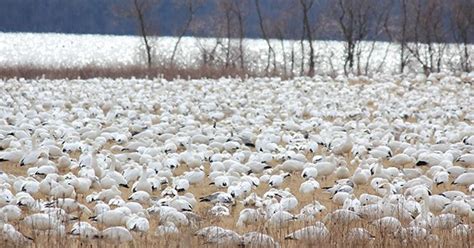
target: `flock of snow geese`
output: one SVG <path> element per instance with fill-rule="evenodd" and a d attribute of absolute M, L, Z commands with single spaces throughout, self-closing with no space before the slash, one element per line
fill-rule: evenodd
<path fill-rule="evenodd" d="M 441 74 L 421 75 L 358 77 L 326 77 L 302 78 L 285 81 L 267 78 L 257 79 L 183 80 L 146 79 L 34 80 L 13 79 L 0 81 L 0 238 L 15 246 L 37 244 L 43 236 L 87 242 L 103 241 L 107 244 L 126 244 L 144 239 L 175 239 L 184 242 L 186 234 L 201 245 L 260 247 L 286 247 L 295 244 L 368 244 L 387 241 L 400 245 L 452 242 L 472 246 L 474 213 L 474 74 L 453 75 Z"/>

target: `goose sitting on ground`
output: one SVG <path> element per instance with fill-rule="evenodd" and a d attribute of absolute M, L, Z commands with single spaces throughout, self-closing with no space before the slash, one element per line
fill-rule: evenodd
<path fill-rule="evenodd" d="M 15 227 L 10 224 L 7 223 L 7 221 L 6 216 L 3 216 L 3 219 L 0 219 L 0 235 L 5 243 L 5 241 L 10 244 L 14 244 L 15 246 L 26 245 L 31 245 L 33 241 L 33 239 L 24 235 L 15 229 Z M 0 218 L 2 217 L 1 215 Z"/>
<path fill-rule="evenodd" d="M 257 232 L 250 232 L 242 235 L 240 245 L 246 247 L 269 247 L 280 248 L 280 244 L 276 241 L 270 236 L 269 235 Z"/>
<path fill-rule="evenodd" d="M 203 238 L 205 243 L 213 244 L 221 246 L 222 245 L 229 246 L 233 246 L 240 245 L 242 241 L 240 235 L 233 231 L 216 226 L 211 226 L 200 229 L 195 234 L 195 235 L 201 238 Z"/>
<path fill-rule="evenodd" d="M 472 184 L 474 184 L 474 172 L 469 172 L 462 174 L 457 177 L 453 182 L 452 184 L 464 186 L 468 186 Z"/>
<path fill-rule="evenodd" d="M 115 227 L 110 227 L 103 230 L 100 234 L 95 236 L 95 238 L 102 239 L 103 239 L 114 244 L 118 244 L 134 240 L 130 232 L 126 228 L 119 226 L 113 226 Z"/>
<path fill-rule="evenodd" d="M 285 236 L 285 239 L 296 240 L 300 240 L 306 243 L 320 242 L 323 241 L 329 237 L 330 233 L 329 231 L 322 222 L 318 222 L 314 225 L 305 227 L 295 231 Z"/>
<path fill-rule="evenodd" d="M 85 222 L 80 221 L 75 223 L 69 233 L 70 235 L 77 236 L 81 239 L 86 240 L 90 240 L 95 237 L 99 235 L 100 233 L 97 229 L 90 224 L 91 223 Z"/>

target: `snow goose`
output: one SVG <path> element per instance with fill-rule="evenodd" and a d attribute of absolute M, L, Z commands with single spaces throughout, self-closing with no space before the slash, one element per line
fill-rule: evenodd
<path fill-rule="evenodd" d="M 118 244 L 134 240 L 130 232 L 126 228 L 119 226 L 112 226 L 114 227 L 109 227 L 103 230 L 100 234 L 95 236 L 96 238 L 103 239 L 115 244 Z"/>
<path fill-rule="evenodd" d="M 92 185 L 92 180 L 88 178 L 77 177 L 73 177 L 75 178 L 68 180 L 68 184 L 72 185 L 73 186 L 76 193 L 79 194 L 83 195 L 87 193 L 90 189 Z"/>
<path fill-rule="evenodd" d="M 140 213 L 139 215 L 135 214 L 132 214 L 130 218 L 126 221 L 126 226 L 128 230 L 133 231 L 145 233 L 149 231 L 150 225 L 148 219 L 146 218 Z"/>
<path fill-rule="evenodd" d="M 233 198 L 229 193 L 223 192 L 215 192 L 210 195 L 202 197 L 200 197 L 200 202 L 205 202 L 216 203 L 218 202 L 226 204 L 232 204 L 234 203 L 234 199 Z"/>
<path fill-rule="evenodd" d="M 276 175 L 272 175 L 269 180 L 268 182 L 269 186 L 275 188 L 279 188 L 283 183 L 285 178 L 290 176 L 290 174 L 288 173 L 284 173 L 282 174 Z"/>
<path fill-rule="evenodd" d="M 343 206 L 346 199 L 351 199 L 355 196 L 352 194 L 347 192 L 339 191 L 331 197 L 330 198 L 334 204 L 336 204 L 338 206 Z"/>
<path fill-rule="evenodd" d="M 173 208 L 168 208 L 168 209 L 164 211 L 160 211 L 160 223 L 163 223 L 170 222 L 177 226 L 187 226 L 189 225 L 189 221 L 186 215 L 180 212 Z"/>
<path fill-rule="evenodd" d="M 241 227 L 251 225 L 255 225 L 259 223 L 264 220 L 265 216 L 264 210 L 260 208 L 258 209 L 246 208 L 242 210 L 241 209 L 236 225 L 237 227 Z"/>
<path fill-rule="evenodd" d="M 351 178 L 351 182 L 352 181 L 357 185 L 365 185 L 368 183 L 370 176 L 370 171 L 366 169 L 363 169 L 359 167 L 354 171 L 354 173 Z"/>
<path fill-rule="evenodd" d="M 190 184 L 196 184 L 200 182 L 204 179 L 205 175 L 205 172 L 203 171 L 203 167 L 199 167 L 201 168 L 196 168 L 190 171 L 184 172 L 184 177 L 189 183 Z"/>
<path fill-rule="evenodd" d="M 453 214 L 448 213 L 446 214 L 441 214 L 433 218 L 432 225 L 433 228 L 442 229 L 452 229 L 459 224 L 461 224 L 461 220 L 457 216 Z"/>
<path fill-rule="evenodd" d="M 128 199 L 128 200 L 137 202 L 143 204 L 149 204 L 151 199 L 151 197 L 149 193 L 144 191 L 136 191 L 130 195 Z"/>
<path fill-rule="evenodd" d="M 130 209 L 121 207 L 115 209 L 104 212 L 96 216 L 90 217 L 92 220 L 102 224 L 108 227 L 125 225 L 127 221 L 130 217 L 131 213 Z"/>
<path fill-rule="evenodd" d="M 352 193 L 351 196 L 345 199 L 343 204 L 342 207 L 343 209 L 347 209 L 352 211 L 357 212 L 361 206 L 361 203 Z"/>
<path fill-rule="evenodd" d="M 348 133 L 346 133 L 346 137 L 343 139 L 335 140 L 330 143 L 329 146 L 334 154 L 337 155 L 343 155 L 350 152 L 352 149 L 353 145 L 353 141 L 351 135 Z"/>
<path fill-rule="evenodd" d="M 451 230 L 452 231 L 450 232 L 459 237 L 465 238 L 469 238 L 473 233 L 473 229 L 467 224 L 459 224 Z"/>
<path fill-rule="evenodd" d="M 365 193 L 364 193 L 359 196 L 359 200 L 362 206 L 368 205 L 370 204 L 374 204 L 379 202 L 383 199 L 379 196 L 369 194 Z"/>
<path fill-rule="evenodd" d="M 0 219 L 0 235 L 2 236 L 2 240 L 8 242 L 6 243 L 12 244 L 15 246 L 27 245 L 31 245 L 33 240 L 33 239 L 24 235 L 18 231 L 17 231 L 13 225 L 6 223 L 6 219 Z M 5 215 L 4 218 L 6 218 Z"/>
<path fill-rule="evenodd" d="M 175 178 L 174 182 L 173 183 L 175 188 L 177 192 L 183 192 L 188 190 L 190 186 L 190 183 L 187 179 L 183 178 Z"/>
<path fill-rule="evenodd" d="M 357 227 L 359 228 L 353 228 L 349 230 L 346 237 L 348 241 L 356 243 L 365 243 L 371 241 L 375 239 L 375 236 L 370 233 L 369 231 L 364 228 L 363 228 Z"/>
<path fill-rule="evenodd" d="M 436 185 L 437 186 L 438 186 L 442 184 L 447 183 L 449 180 L 449 173 L 446 171 L 440 171 L 436 173 L 435 173 L 433 177 L 433 180 Z"/>
<path fill-rule="evenodd" d="M 0 208 L 0 218 L 1 220 L 4 216 L 6 220 L 7 221 L 15 221 L 20 219 L 22 215 L 22 211 L 18 206 L 14 205 L 7 205 L 5 206 Z"/>
<path fill-rule="evenodd" d="M 320 242 L 325 240 L 329 237 L 330 233 L 329 231 L 322 222 L 318 222 L 314 225 L 305 227 L 297 230 L 285 236 L 285 239 L 295 240 L 299 240 L 308 243 Z"/>
<path fill-rule="evenodd" d="M 220 203 L 217 203 L 216 205 L 211 208 L 208 212 L 210 215 L 220 217 L 230 216 L 230 210 L 225 206 Z"/>
<path fill-rule="evenodd" d="M 474 184 L 474 172 L 469 172 L 462 174 L 457 177 L 453 182 L 452 184 L 464 186 L 468 186 L 472 184 Z"/>
<path fill-rule="evenodd" d="M 175 225 L 175 224 L 171 222 L 167 222 L 162 225 L 159 225 L 156 230 L 155 233 L 156 236 L 162 236 L 175 234 L 179 234 L 179 230 Z"/>
<path fill-rule="evenodd" d="M 302 220 L 306 222 L 310 222 L 314 221 L 316 217 L 318 217 L 321 213 L 322 211 L 326 210 L 326 207 L 322 205 L 317 201 L 315 201 L 311 203 L 306 205 L 301 209 L 299 214 L 298 215 L 298 219 Z"/>
<path fill-rule="evenodd" d="M 343 163 L 338 164 L 337 169 L 336 167 L 335 174 L 337 179 L 342 179 L 349 178 L 351 175 L 346 163 L 344 162 L 346 161 L 342 161 Z"/>
<path fill-rule="evenodd" d="M 84 240 L 90 240 L 95 237 L 99 235 L 100 233 L 97 229 L 90 224 L 91 223 L 85 222 L 80 221 L 75 223 L 74 223 L 70 232 L 69 233 L 70 235 L 77 236 L 81 239 Z"/>
<path fill-rule="evenodd" d="M 285 161 L 281 164 L 275 167 L 275 170 L 281 170 L 287 172 L 302 171 L 304 167 L 305 163 L 298 160 L 291 159 Z"/>
<path fill-rule="evenodd" d="M 205 227 L 199 230 L 194 234 L 200 238 L 204 238 L 206 243 L 215 244 L 220 246 L 222 245 L 229 246 L 233 246 L 240 245 L 241 243 L 241 236 L 235 232 L 231 230 L 222 228 L 217 226 L 208 226 L 210 227 Z"/>
<path fill-rule="evenodd" d="M 11 162 L 17 164 L 19 164 L 23 157 L 25 152 L 25 149 L 22 144 L 22 149 L 20 150 L 9 150 L 0 152 L 0 162 Z"/>
<path fill-rule="evenodd" d="M 297 220 L 298 218 L 292 214 L 286 211 L 281 210 L 276 212 L 272 215 L 270 217 L 267 221 L 266 224 L 268 226 L 278 228 L 284 228 L 288 226 L 291 222 Z"/>
<path fill-rule="evenodd" d="M 299 190 L 300 193 L 304 194 L 308 194 L 314 192 L 315 190 L 320 188 L 320 184 L 313 178 L 310 178 L 310 179 L 302 183 L 301 184 Z"/>
<path fill-rule="evenodd" d="M 324 179 L 330 175 L 334 172 L 336 168 L 336 164 L 335 159 L 333 155 L 332 155 L 325 161 L 321 161 L 316 163 L 316 165 L 315 165 L 318 172 L 318 176 L 323 178 Z"/>
<path fill-rule="evenodd" d="M 394 156 L 389 159 L 390 165 L 398 168 L 402 168 L 415 163 L 415 159 L 412 157 L 404 153 L 401 153 Z"/>
<path fill-rule="evenodd" d="M 468 168 L 474 166 L 474 154 L 464 154 L 455 160 L 461 165 Z"/>
<path fill-rule="evenodd" d="M 270 236 L 269 235 L 257 232 L 250 232 L 242 235 L 241 240 L 241 244 L 239 245 L 246 247 L 265 247 L 280 248 L 280 244 L 276 241 Z"/>
<path fill-rule="evenodd" d="M 128 188 L 127 180 L 125 178 L 122 174 L 116 171 L 116 167 L 117 161 L 115 155 L 111 153 L 107 153 L 109 158 L 111 159 L 110 166 L 109 164 L 109 169 L 104 171 L 104 176 L 101 180 L 101 186 L 103 187 L 106 185 L 103 185 L 102 181 L 107 177 L 113 180 L 114 184 L 127 188 Z"/>
<path fill-rule="evenodd" d="M 340 225 L 347 225 L 356 221 L 362 220 L 361 219 L 361 217 L 356 213 L 352 211 L 344 209 L 338 209 L 333 212 L 328 214 L 323 218 L 323 222 L 328 223 L 330 223 Z"/>
<path fill-rule="evenodd" d="M 23 223 L 29 227 L 33 229 L 43 231 L 50 230 L 54 230 L 60 228 L 62 225 L 56 218 L 50 215 L 43 213 L 37 213 L 27 216 L 23 221 Z"/>
<path fill-rule="evenodd" d="M 446 205 L 442 211 L 442 213 L 451 213 L 461 217 L 467 216 L 471 213 L 472 209 L 470 204 L 465 201 L 465 199 L 460 196 L 457 196 L 452 202 Z"/>
<path fill-rule="evenodd" d="M 151 183 L 147 181 L 147 168 L 146 166 L 142 166 L 142 171 L 139 180 L 133 184 L 132 189 L 133 192 L 140 191 L 144 191 L 150 194 L 152 193 L 152 187 Z"/>
<path fill-rule="evenodd" d="M 392 234 L 398 231 L 402 228 L 402 226 L 400 222 L 397 218 L 391 216 L 387 216 L 376 220 L 371 223 L 376 227 L 379 232 L 386 234 Z"/>
<path fill-rule="evenodd" d="M 311 178 L 316 179 L 318 175 L 318 171 L 317 168 L 310 166 L 312 167 L 307 167 L 302 171 L 301 176 L 302 177 L 305 179 L 307 179 Z"/>

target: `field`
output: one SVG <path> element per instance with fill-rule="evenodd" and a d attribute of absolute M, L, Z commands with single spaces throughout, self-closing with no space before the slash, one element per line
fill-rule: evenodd
<path fill-rule="evenodd" d="M 406 246 L 443 247 L 472 247 L 473 199 L 467 185 L 452 185 L 457 176 L 450 174 L 447 181 L 437 184 L 437 173 L 461 168 L 466 176 L 473 168 L 472 162 L 459 162 L 458 158 L 472 152 L 474 129 L 472 74 L 457 76 L 441 73 L 426 77 L 422 75 L 359 77 L 328 77 L 300 78 L 284 81 L 274 78 L 249 79 L 191 80 L 138 79 L 126 80 L 91 79 L 87 80 L 23 80 L 11 79 L 1 81 L 1 112 L 2 160 L 12 151 L 23 151 L 23 156 L 41 148 L 48 156 L 19 167 L 21 161 L 1 161 L 2 198 L 10 191 L 16 200 L 1 205 L 15 204 L 21 208 L 21 217 L 7 221 L 32 241 L 13 241 L 4 234 L 5 246 L 55 247 L 62 246 L 99 247 L 214 247 L 241 246 L 243 241 L 231 242 L 220 236 L 217 240 L 194 235 L 200 228 L 215 225 L 243 234 L 254 231 L 270 235 L 276 241 L 273 245 L 252 243 L 255 247 L 274 246 L 278 242 L 281 247 L 316 246 L 346 247 L 351 246 L 392 247 Z M 143 232 L 131 231 L 134 240 L 124 241 L 98 235 L 80 240 L 69 233 L 76 220 L 68 220 L 41 231 L 25 222 L 25 217 L 38 212 L 59 211 L 50 209 L 59 203 L 53 189 L 44 192 L 37 187 L 46 179 L 43 170 L 58 174 L 56 187 L 70 187 L 71 177 L 88 177 L 95 182 L 86 193 L 63 193 L 89 209 L 66 209 L 69 213 L 103 231 L 108 225 L 91 221 L 97 201 L 90 201 L 93 192 L 104 191 L 107 173 L 115 171 L 122 175 L 131 168 L 141 168 L 146 165 L 149 182 L 156 179 L 169 181 L 151 192 L 149 200 L 140 201 L 150 228 Z M 177 179 L 201 166 L 206 176 L 179 194 L 192 193 L 198 202 L 191 210 L 201 218 L 193 224 L 177 226 L 180 233 L 161 236 L 155 236 L 155 230 L 166 221 L 150 209 L 160 204 L 161 194 L 168 186 L 178 188 Z M 246 174 L 256 180 L 250 191 L 261 197 L 272 188 L 278 188 L 280 196 L 290 192 L 297 201 L 297 206 L 278 208 L 296 216 L 294 220 L 278 222 L 277 226 L 269 224 L 271 206 L 281 200 L 277 197 L 262 199 L 263 207 L 245 206 L 242 202 L 251 192 L 246 192 L 234 197 L 232 204 L 221 204 L 229 210 L 229 216 L 215 216 L 209 211 L 216 203 L 199 202 L 199 198 L 220 191 L 227 192 L 229 185 L 217 187 L 216 174 L 227 178 L 232 186 L 241 187 Z M 408 219 L 400 219 L 402 227 L 394 233 L 373 225 L 374 217 L 363 212 L 364 207 L 354 202 L 364 193 L 380 195 L 379 206 L 386 204 L 406 208 L 399 200 L 414 206 Z M 424 215 L 420 203 L 428 202 L 409 190 L 417 187 L 433 195 L 455 190 L 463 194 L 462 200 L 470 207 L 467 214 L 453 211 L 457 198 L 450 199 L 442 211 L 434 212 L 427 226 L 423 226 L 425 234 L 420 236 L 410 228 L 414 219 Z M 338 178 L 353 178 L 357 167 L 369 174 L 366 182 L 353 185 L 348 194 L 338 194 L 353 203 L 347 206 L 337 203 L 324 188 L 337 186 L 337 168 L 348 167 L 349 174 Z M 324 177 L 321 169 L 316 178 L 321 187 L 309 193 L 300 193 L 299 188 L 305 180 L 302 176 L 302 169 L 321 166 L 317 156 L 328 162 L 335 155 L 334 168 Z M 303 240 L 284 239 L 289 233 L 313 224 L 321 220 L 330 232 L 326 237 Z M 263 208 L 266 213 L 262 220 L 242 227 L 236 225 L 241 210 L 245 208 Z M 348 207 L 361 218 L 346 225 L 328 218 L 335 210 Z M 299 210 L 316 200 L 326 208 L 311 220 L 303 220 Z M 413 184 L 405 170 L 413 167 L 428 178 L 427 183 Z M 117 198 L 129 203 L 136 177 L 127 182 L 129 188 L 121 187 Z M 394 195 L 390 196 L 372 182 L 381 178 L 394 187 Z M 269 185 L 267 175 L 277 175 L 288 173 L 281 185 Z M 455 218 L 445 225 L 435 225 L 437 216 L 450 212 Z M 397 165 L 391 158 L 403 152 L 414 160 Z M 36 203 L 20 204 L 21 190 L 30 193 Z M 262 162 L 269 168 L 256 172 L 249 170 L 250 162 Z M 347 234 L 355 227 L 364 227 L 371 236 Z M 83 176 L 87 169 L 104 171 L 104 175 Z M 97 169 L 88 160 L 92 151 L 97 151 Z M 421 167 L 423 159 L 430 156 L 441 157 Z M 111 154 L 115 154 L 117 161 L 115 170 L 111 169 Z M 347 137 L 351 138 L 348 150 L 337 151 L 347 141 Z M 468 231 L 460 232 L 453 229 L 464 223 Z M 385 151 L 390 149 L 390 155 L 379 156 L 374 150 Z M 184 154 L 190 152 L 198 162 L 186 158 Z M 67 233 L 55 234 L 61 224 Z M 65 158 L 73 162 L 65 165 L 58 161 Z M 290 163 L 297 164 L 297 168 L 281 166 Z M 383 213 L 382 216 L 397 216 L 397 213 Z M 377 165 L 382 166 L 382 172 L 375 172 Z M 396 175 L 389 174 L 388 169 L 397 171 Z M 220 169 L 218 160 L 227 165 Z M 37 141 L 38 147 L 32 147 L 33 139 Z M 178 168 L 169 167 L 175 161 Z"/>

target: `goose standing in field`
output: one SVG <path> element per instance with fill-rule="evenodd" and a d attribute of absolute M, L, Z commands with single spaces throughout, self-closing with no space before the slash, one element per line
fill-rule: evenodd
<path fill-rule="evenodd" d="M 323 180 L 334 172 L 336 168 L 336 160 L 334 156 L 332 155 L 325 161 L 321 161 L 316 163 L 316 168 L 318 172 L 318 176 L 322 177 L 323 179 Z"/>
<path fill-rule="evenodd" d="M 236 225 L 239 227 L 250 225 L 255 225 L 264 220 L 265 216 L 265 215 L 264 211 L 260 208 L 258 209 L 246 208 L 242 210 L 241 209 L 239 216 L 238 221 L 237 219 Z"/>
<path fill-rule="evenodd" d="M 32 135 L 31 140 L 31 151 L 27 152 L 24 153 L 23 156 L 20 161 L 20 166 L 27 166 L 36 164 L 36 163 L 40 157 L 47 157 L 48 153 L 43 150 L 44 149 L 39 148 L 37 142 L 37 138 L 38 134 L 36 132 Z"/>
<path fill-rule="evenodd" d="M 338 140 L 337 140 L 331 144 L 330 145 L 332 152 L 336 155 L 343 155 L 349 153 L 352 149 L 353 145 L 353 141 L 351 135 L 348 133 L 346 133 L 346 137 L 344 139 Z"/>
<path fill-rule="evenodd" d="M 310 178 L 310 179 L 302 183 L 301 184 L 299 189 L 300 193 L 307 194 L 314 192 L 315 190 L 320 188 L 320 184 L 313 178 Z"/>
<path fill-rule="evenodd" d="M 132 189 L 133 192 L 140 191 L 144 191 L 150 194 L 152 193 L 152 186 L 150 182 L 148 182 L 147 177 L 147 168 L 146 166 L 142 166 L 142 172 L 138 181 L 133 184 Z"/>
<path fill-rule="evenodd" d="M 358 167 L 355 171 L 351 178 L 351 182 L 352 181 L 357 185 L 365 185 L 368 183 L 370 176 L 370 171 L 366 169 L 361 169 L 363 168 Z"/>

